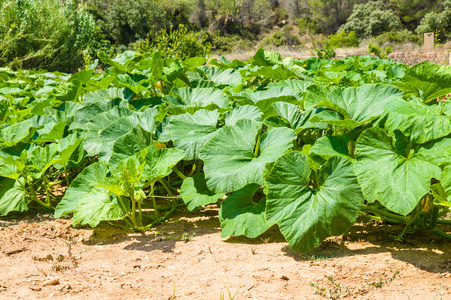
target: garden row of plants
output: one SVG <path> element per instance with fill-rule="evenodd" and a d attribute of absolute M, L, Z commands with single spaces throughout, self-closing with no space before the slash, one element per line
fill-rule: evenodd
<path fill-rule="evenodd" d="M 282 58 L 278 53 L 260 49 L 247 61 L 221 59 L 192 58 L 185 60 L 163 59 L 160 52 L 143 55 L 128 51 L 113 59 L 99 52 L 101 63 L 111 66 L 102 74 L 94 73 L 96 65 L 71 75 L 57 72 L 0 70 L 0 215 L 42 207 L 53 212 L 56 218 L 71 214 L 74 224 L 97 226 L 104 220 L 135 230 L 147 230 L 164 221 L 175 211 L 196 210 L 208 205 L 218 205 L 223 237 L 243 235 L 254 239 L 276 224 L 293 250 L 303 252 L 319 246 L 325 238 L 346 233 L 360 215 L 379 221 L 405 225 L 405 230 L 399 233 L 398 240 L 413 231 L 427 229 L 445 238 L 451 237 L 435 225 L 451 222 L 443 218 L 449 211 L 451 191 L 451 105 L 446 95 L 451 92 L 451 67 L 426 62 L 412 67 L 392 61 L 366 56 L 357 56 L 336 60 Z"/>

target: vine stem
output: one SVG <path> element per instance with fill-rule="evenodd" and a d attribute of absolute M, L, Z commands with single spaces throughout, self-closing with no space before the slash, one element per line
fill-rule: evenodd
<path fill-rule="evenodd" d="M 408 221 L 407 220 L 407 218 L 381 210 L 379 209 L 366 206 L 361 206 L 360 210 L 365 211 L 374 212 L 389 218 L 392 219 L 404 222 Z"/>
<path fill-rule="evenodd" d="M 262 134 L 262 130 L 260 129 L 258 133 L 258 135 L 256 145 L 254 151 L 254 157 L 258 157 L 260 150 L 260 143 Z"/>
<path fill-rule="evenodd" d="M 431 231 L 438 235 L 447 239 L 450 239 L 451 241 L 451 235 L 448 234 L 436 228 L 432 228 L 434 229 L 431 229 Z"/>
<path fill-rule="evenodd" d="M 175 173 L 183 180 L 185 180 L 187 178 L 184 174 L 180 172 L 176 166 L 175 166 L 172 168 L 174 172 Z"/>

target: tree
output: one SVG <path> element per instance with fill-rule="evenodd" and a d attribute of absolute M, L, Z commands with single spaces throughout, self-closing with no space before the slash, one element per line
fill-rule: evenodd
<path fill-rule="evenodd" d="M 421 0 L 390 0 L 391 4 L 394 9 L 396 9 L 397 13 L 401 19 L 401 23 L 409 30 L 414 31 L 420 23 L 421 19 L 423 19 L 426 14 L 432 11 L 436 11 L 440 8 L 441 0 L 427 0 L 429 1 Z"/>
<path fill-rule="evenodd" d="M 451 0 L 445 0 L 443 3 L 443 10 L 439 13 L 435 12 L 431 12 L 427 13 L 421 21 L 420 25 L 417 27 L 416 32 L 421 35 L 427 32 L 437 32 L 440 39 L 445 40 L 448 36 L 449 32 L 451 32 Z"/>
<path fill-rule="evenodd" d="M 355 5 L 351 15 L 345 24 L 340 27 L 340 29 L 346 32 L 355 31 L 358 37 L 363 38 L 373 37 L 400 27 L 401 23 L 399 17 L 395 15 L 393 11 L 389 9 L 387 9 L 382 1 L 371 1 L 365 4 L 359 4 Z"/>

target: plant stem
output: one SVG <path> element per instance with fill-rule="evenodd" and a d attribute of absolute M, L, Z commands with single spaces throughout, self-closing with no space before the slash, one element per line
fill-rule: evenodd
<path fill-rule="evenodd" d="M 196 167 L 197 169 L 196 163 L 194 163 L 190 172 L 187 177 L 191 177 L 193 175 L 196 170 Z"/>
<path fill-rule="evenodd" d="M 375 208 L 367 206 L 361 206 L 360 210 L 365 211 L 373 212 L 381 215 L 391 219 L 397 220 L 402 222 L 406 222 L 408 218 L 391 213 Z"/>
<path fill-rule="evenodd" d="M 351 140 L 349 143 L 349 155 L 354 158 L 355 156 L 354 157 L 355 151 L 355 145 L 356 145 L 354 141 Z"/>
<path fill-rule="evenodd" d="M 447 209 L 444 209 L 438 213 L 438 218 L 439 218 L 447 214 L 451 211 L 449 208 L 445 208 Z"/>
<path fill-rule="evenodd" d="M 153 227 L 154 226 L 164 220 L 171 214 L 176 210 L 173 208 L 162 217 L 158 219 L 150 224 L 145 226 L 143 229 L 146 230 L 149 228 Z"/>
<path fill-rule="evenodd" d="M 173 195 L 171 191 L 167 185 L 165 184 L 163 180 L 159 179 L 158 181 L 163 187 L 170 196 L 174 196 Z"/>
<path fill-rule="evenodd" d="M 175 166 L 172 168 L 174 172 L 175 173 L 183 180 L 185 180 L 187 178 L 184 174 L 180 172 L 176 166 Z"/>
<path fill-rule="evenodd" d="M 429 225 L 431 229 L 435 228 L 437 223 L 439 208 L 438 206 L 434 206 L 433 209 L 432 215 L 431 216 L 430 223 Z"/>
<path fill-rule="evenodd" d="M 415 208 L 413 216 L 406 222 L 406 225 L 403 231 L 399 236 L 399 240 L 400 238 L 401 240 L 406 233 L 409 226 L 413 224 L 420 215 L 424 206 L 426 202 L 427 201 L 422 201 L 423 199 L 426 200 L 426 197 L 428 196 L 426 196 L 422 198 Z"/>
<path fill-rule="evenodd" d="M 258 157 L 260 150 L 260 144 L 262 133 L 262 129 L 260 129 L 258 133 L 256 145 L 254 151 L 254 157 Z"/>
<path fill-rule="evenodd" d="M 55 185 L 61 184 L 63 182 L 61 179 L 60 181 L 49 183 L 48 186 L 51 187 Z"/>
<path fill-rule="evenodd" d="M 436 228 L 431 229 L 432 232 L 438 235 L 447 239 L 450 239 L 451 241 L 451 235 L 448 234 Z"/>
<path fill-rule="evenodd" d="M 53 206 L 52 206 L 49 204 L 44 202 L 39 199 L 38 198 L 34 189 L 32 185 L 30 185 L 30 189 L 31 191 L 30 195 L 34 201 L 41 205 L 42 206 L 49 209 L 54 210 Z"/>
<path fill-rule="evenodd" d="M 66 184 L 69 188 L 70 183 L 69 182 L 69 173 L 66 167 L 64 167 L 65 177 Z"/>
<path fill-rule="evenodd" d="M 141 202 L 138 202 L 138 213 L 139 211 L 138 219 L 138 223 L 141 224 L 142 224 L 142 216 L 143 218 L 142 209 Z"/>
<path fill-rule="evenodd" d="M 156 223 L 159 219 L 159 215 L 158 208 L 155 198 L 154 193 L 154 183 L 151 184 L 151 189 L 149 195 L 152 199 L 152 200 L 154 211 Z"/>

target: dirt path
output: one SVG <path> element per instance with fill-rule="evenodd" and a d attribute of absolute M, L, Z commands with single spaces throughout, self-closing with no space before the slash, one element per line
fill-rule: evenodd
<path fill-rule="evenodd" d="M 55 220 L 48 216 L 35 216 L 17 223 L 13 220 L 0 221 L 0 299 L 171 299 L 174 293 L 176 299 L 222 299 L 230 299 L 228 291 L 238 299 L 447 299 L 451 299 L 451 260 L 450 243 L 426 232 L 411 236 L 403 243 L 393 242 L 393 235 L 399 232 L 399 227 L 357 224 L 343 237 L 330 239 L 315 251 L 305 254 L 299 254 L 292 252 L 275 227 L 259 239 L 234 238 L 222 240 L 216 210 L 208 210 L 201 213 L 183 213 L 184 217 L 174 217 L 169 222 L 158 227 L 158 232 L 144 234 L 124 231 L 119 227 L 108 225 L 94 229 L 73 229 L 69 219 Z M 324 293 L 322 297 L 314 292 Z"/>

